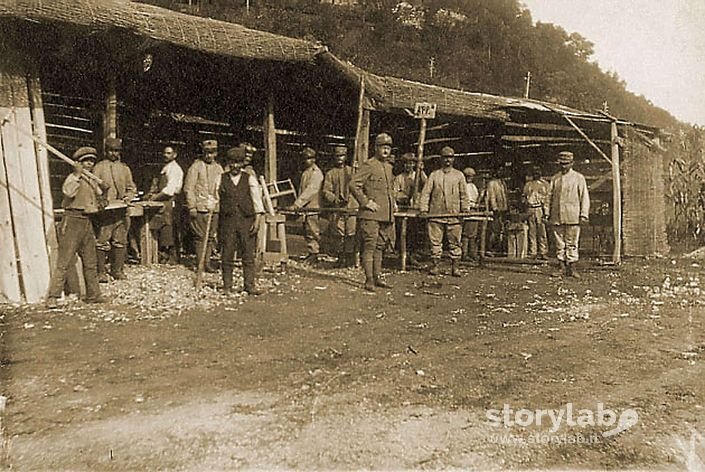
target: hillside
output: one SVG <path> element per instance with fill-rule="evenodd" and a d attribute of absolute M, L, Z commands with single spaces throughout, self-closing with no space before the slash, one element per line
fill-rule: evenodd
<path fill-rule="evenodd" d="M 336 1 L 334 5 L 313 0 L 250 1 L 249 13 L 243 0 L 191 1 L 193 7 L 175 0 L 148 0 L 153 4 L 229 21 L 280 34 L 320 41 L 338 56 L 375 73 L 396 76 L 460 89 L 512 96 L 523 96 L 527 72 L 531 72 L 530 97 L 560 103 L 589 111 L 602 108 L 606 102 L 611 113 L 627 119 L 665 128 L 678 128 L 679 122 L 668 112 L 655 106 L 646 98 L 627 91 L 624 83 L 616 74 L 603 72 L 592 59 L 592 42 L 576 33 L 569 33 L 556 25 L 533 22 L 530 11 L 518 0 L 436 0 L 395 2 L 386 0 L 360 2 L 356 5 L 346 7 L 347 2 Z"/>

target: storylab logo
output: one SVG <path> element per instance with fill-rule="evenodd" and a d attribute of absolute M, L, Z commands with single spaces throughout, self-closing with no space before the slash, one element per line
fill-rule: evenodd
<path fill-rule="evenodd" d="M 574 408 L 573 403 L 566 403 L 563 407 L 556 409 L 540 409 L 532 410 L 524 408 L 515 410 L 509 404 L 504 404 L 502 409 L 487 409 L 486 416 L 490 426 L 507 428 L 520 427 L 525 428 L 533 426 L 540 428 L 550 427 L 549 433 L 556 433 L 563 428 L 593 428 L 604 429 L 601 433 L 602 438 L 608 438 L 624 432 L 637 424 L 639 419 L 638 413 L 633 409 L 626 409 L 619 412 L 605 407 L 603 403 L 597 403 L 596 409 Z"/>

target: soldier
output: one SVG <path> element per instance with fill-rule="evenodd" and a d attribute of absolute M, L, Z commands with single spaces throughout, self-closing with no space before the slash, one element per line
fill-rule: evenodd
<path fill-rule="evenodd" d="M 110 188 L 107 184 L 97 179 L 91 179 L 87 174 L 94 168 L 97 157 L 96 149 L 92 147 L 81 147 L 72 155 L 75 162 L 74 171 L 65 180 L 62 187 L 64 214 L 61 229 L 58 262 L 52 275 L 46 302 L 47 309 L 57 309 L 57 299 L 61 296 L 69 268 L 76 259 L 76 254 L 81 258 L 86 289 L 86 303 L 102 303 L 106 300 L 101 296 L 97 275 L 96 244 L 94 229 L 90 218 L 99 211 L 98 197 Z"/>
<path fill-rule="evenodd" d="M 465 175 L 453 167 L 455 151 L 449 146 L 444 146 L 441 151 L 442 167 L 431 174 L 419 197 L 419 208 L 422 216 L 424 213 L 439 214 L 455 214 L 468 211 L 468 198 Z M 451 264 L 451 275 L 459 278 L 458 262 L 462 255 L 460 243 L 462 228 L 460 219 L 456 217 L 443 217 L 441 218 L 430 218 L 427 224 L 432 256 L 429 274 L 436 276 L 439 272 L 438 266 L 442 255 L 442 246 L 444 234 L 448 242 Z"/>
<path fill-rule="evenodd" d="M 152 222 L 155 227 L 160 249 L 167 256 L 169 265 L 178 263 L 178 256 L 175 244 L 174 211 L 176 196 L 181 192 L 183 184 L 183 171 L 179 164 L 176 162 L 177 152 L 173 146 L 166 146 L 163 151 L 164 165 L 150 192 L 149 200 L 163 202 L 163 209 L 159 212 L 157 220 Z"/>
<path fill-rule="evenodd" d="M 97 242 L 97 268 L 99 282 L 104 283 L 108 282 L 108 276 L 106 270 L 107 261 L 112 248 L 111 276 L 116 279 L 124 279 L 123 271 L 126 258 L 128 235 L 130 220 L 127 215 L 126 206 L 137 196 L 137 191 L 130 168 L 121 161 L 122 139 L 108 137 L 105 142 L 107 157 L 96 164 L 94 174 L 101 180 L 109 185 L 107 193 L 108 207 L 115 206 L 119 207 L 101 212 L 96 218 L 98 227 Z"/>
<path fill-rule="evenodd" d="M 498 175 L 488 181 L 485 190 L 485 206 L 487 210 L 492 212 L 492 219 L 489 225 L 488 230 L 489 230 L 487 247 L 488 249 L 487 256 L 499 255 L 506 252 L 504 233 L 504 226 L 508 211 L 508 203 L 507 188 L 502 176 L 506 171 L 500 170 Z"/>
<path fill-rule="evenodd" d="M 183 188 L 186 195 L 186 202 L 189 212 L 191 229 L 195 240 L 197 264 L 201 257 L 205 257 L 206 267 L 207 272 L 215 272 L 215 268 L 210 264 L 210 257 L 218 224 L 218 215 L 220 210 L 218 189 L 223 171 L 221 165 L 216 162 L 218 151 L 218 142 L 214 140 L 203 140 L 202 145 L 202 157 L 195 160 L 188 170 Z M 210 227 L 207 234 L 207 226 L 210 217 Z"/>
<path fill-rule="evenodd" d="M 347 153 L 347 148 L 344 144 L 334 147 L 335 167 L 326 173 L 323 185 L 323 196 L 327 204 L 336 208 L 354 209 L 358 207 L 357 201 L 350 195 L 349 184 L 353 176 L 353 168 L 346 165 Z M 354 264 L 356 245 L 356 216 L 350 215 L 331 213 L 330 224 L 334 229 L 338 244 L 338 266 L 343 267 L 350 267 Z"/>
<path fill-rule="evenodd" d="M 256 288 L 255 257 L 257 232 L 264 214 L 264 207 L 262 197 L 262 190 L 256 178 L 244 169 L 247 163 L 245 150 L 240 147 L 230 149 L 227 153 L 229 172 L 222 175 L 219 193 L 221 205 L 220 234 L 222 238 L 223 284 L 223 290 L 227 293 L 232 291 L 233 281 L 233 261 L 236 248 L 242 260 L 244 285 L 243 290 L 251 295 L 258 295 L 262 292 Z"/>
<path fill-rule="evenodd" d="M 288 209 L 293 211 L 305 208 L 320 208 L 320 196 L 324 178 L 322 172 L 316 163 L 316 151 L 309 147 L 305 147 L 302 152 L 302 156 L 304 159 L 305 169 L 301 177 L 299 188 L 299 194 L 296 200 Z M 306 259 L 307 262 L 317 262 L 319 257 L 320 247 L 320 236 L 319 215 L 314 213 L 304 216 L 304 229 L 308 252 Z"/>
<path fill-rule="evenodd" d="M 522 194 L 528 208 L 529 217 L 528 220 L 528 236 L 529 256 L 544 260 L 547 260 L 548 245 L 544 217 L 548 212 L 548 202 L 549 184 L 542 177 L 539 168 L 534 168 L 531 174 L 532 180 L 529 180 L 524 186 Z"/>
<path fill-rule="evenodd" d="M 243 149 L 245 153 L 244 170 L 252 174 L 253 176 L 257 177 L 256 172 L 252 164 L 252 163 L 256 149 L 253 145 L 248 142 L 239 143 L 239 147 Z"/>
<path fill-rule="evenodd" d="M 394 221 L 394 214 L 396 207 L 394 196 L 392 167 L 389 162 L 392 148 L 392 137 L 386 133 L 380 133 L 375 140 L 375 155 L 363 163 L 351 182 L 350 187 L 351 193 L 361 206 L 358 216 L 358 223 L 363 243 L 362 254 L 362 262 L 365 275 L 365 290 L 374 292 L 376 287 L 388 288 L 392 287 L 381 277 L 383 251 L 389 247 L 394 247 L 395 236 Z"/>
<path fill-rule="evenodd" d="M 417 160 L 414 153 L 404 153 L 401 158 L 403 163 L 403 171 L 394 178 L 394 190 L 396 202 L 399 207 L 412 206 L 412 194 L 414 189 L 416 173 L 416 168 Z M 419 184 L 421 189 L 425 185 L 427 178 L 425 172 L 421 169 Z"/>
<path fill-rule="evenodd" d="M 575 278 L 580 278 L 573 266 L 579 260 L 579 247 L 580 224 L 587 223 L 589 217 L 590 201 L 588 190 L 584 176 L 572 169 L 574 162 L 574 154 L 568 151 L 559 152 L 558 163 L 561 170 L 552 177 L 550 185 L 549 207 L 548 220 L 552 227 L 556 243 L 557 258 L 561 267 L 563 275 Z"/>
<path fill-rule="evenodd" d="M 479 255 L 478 248 L 478 239 L 479 221 L 467 220 L 463 224 L 461 244 L 462 259 L 470 261 L 477 259 Z M 480 197 L 479 191 L 474 181 L 476 174 L 475 168 L 467 167 L 463 171 L 466 182 L 466 188 L 468 196 L 468 206 L 471 212 L 478 209 Z"/>

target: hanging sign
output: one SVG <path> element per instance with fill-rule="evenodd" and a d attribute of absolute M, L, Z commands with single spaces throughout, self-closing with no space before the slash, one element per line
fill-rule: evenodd
<path fill-rule="evenodd" d="M 414 117 L 418 119 L 422 118 L 429 119 L 434 119 L 436 115 L 437 103 L 421 102 L 416 102 L 414 109 Z"/>

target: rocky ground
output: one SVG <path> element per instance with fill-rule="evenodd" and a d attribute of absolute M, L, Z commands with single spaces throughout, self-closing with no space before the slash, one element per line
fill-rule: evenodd
<path fill-rule="evenodd" d="M 59 312 L 38 307 L 1 305 L 2 349 L 2 395 L 6 396 L 4 464 L 16 470 L 216 470 L 242 468 L 276 469 L 488 469 L 581 468 L 700 469 L 705 459 L 705 360 L 703 271 L 697 258 L 629 260 L 618 269 L 585 263 L 580 281 L 551 277 L 552 267 L 490 263 L 486 269 L 467 264 L 463 278 L 431 277 L 420 271 L 388 274 L 394 288 L 369 295 L 362 290 L 360 271 L 291 263 L 286 274 L 264 271 L 259 282 L 267 293 L 259 297 L 219 295 L 217 275 L 209 275 L 201 294 L 192 292 L 193 274 L 183 267 L 129 268 L 127 282 L 112 282 L 106 290 L 111 303 L 97 306 L 69 299 Z M 554 429 L 546 415 L 541 426 L 531 421 L 537 410 L 566 410 L 569 403 L 579 423 L 563 421 Z M 597 420 L 599 408 L 615 411 L 614 425 L 606 415 Z"/>

